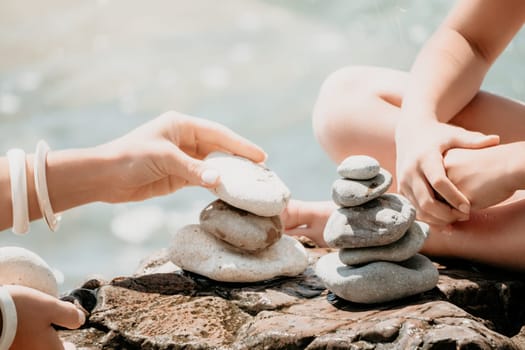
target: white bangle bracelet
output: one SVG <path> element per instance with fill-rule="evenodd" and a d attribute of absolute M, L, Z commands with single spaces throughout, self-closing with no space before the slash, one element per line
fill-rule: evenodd
<path fill-rule="evenodd" d="M 42 214 L 50 230 L 54 232 L 58 230 L 61 217 L 54 214 L 50 201 L 47 184 L 46 173 L 46 165 L 47 155 L 50 149 L 48 145 L 44 140 L 40 140 L 37 145 L 37 146 L 34 158 L 34 175 L 35 189 L 39 206 Z"/>
<path fill-rule="evenodd" d="M 16 334 L 17 328 L 17 314 L 16 307 L 12 298 L 8 290 L 4 286 L 0 286 L 0 311 L 2 315 L 2 329 L 0 335 L 0 350 L 8 350 L 13 342 Z"/>
<path fill-rule="evenodd" d="M 13 221 L 12 231 L 17 234 L 26 234 L 29 230 L 29 224 L 28 201 L 27 191 L 26 168 L 26 161 L 25 152 L 21 149 L 12 149 L 7 152 L 7 157 L 9 165 L 9 169 L 11 189 Z"/>

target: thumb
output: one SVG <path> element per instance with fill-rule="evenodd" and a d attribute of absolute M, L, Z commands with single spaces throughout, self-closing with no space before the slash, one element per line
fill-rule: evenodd
<path fill-rule="evenodd" d="M 465 131 L 461 136 L 454 139 L 452 147 L 459 148 L 466 148 L 475 149 L 488 147 L 497 145 L 500 141 L 499 135 L 486 135 L 479 132 Z"/>
<path fill-rule="evenodd" d="M 220 178 L 220 174 L 216 169 L 212 168 L 203 161 L 191 157 L 177 147 L 174 154 L 175 158 L 173 163 L 173 167 L 170 172 L 174 175 L 181 177 L 187 181 L 191 185 L 199 185 L 205 187 L 214 187 L 218 185 Z"/>
<path fill-rule="evenodd" d="M 85 314 L 80 310 L 72 303 L 60 300 L 56 300 L 56 303 L 53 309 L 52 318 L 50 322 L 56 325 L 70 329 L 75 329 L 81 327 L 85 322 Z"/>

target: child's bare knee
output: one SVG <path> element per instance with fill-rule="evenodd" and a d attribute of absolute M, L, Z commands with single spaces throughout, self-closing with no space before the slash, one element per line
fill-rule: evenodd
<path fill-rule="evenodd" d="M 312 119 L 314 134 L 323 147 L 330 148 L 329 143 L 334 142 L 341 139 L 341 136 L 348 137 L 352 129 L 352 125 L 359 122 L 359 119 L 362 114 L 358 111 L 363 102 L 370 99 L 372 93 L 370 89 L 363 88 L 366 84 L 370 72 L 368 67 L 358 66 L 350 66 L 338 70 L 329 75 L 321 86 L 320 92 L 314 108 Z"/>

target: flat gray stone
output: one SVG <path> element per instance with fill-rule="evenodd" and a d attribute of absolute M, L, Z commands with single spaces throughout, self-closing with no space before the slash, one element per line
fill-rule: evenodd
<path fill-rule="evenodd" d="M 219 239 L 203 230 L 199 225 L 188 225 L 179 230 L 174 236 L 168 253 L 171 261 L 182 269 L 196 273 L 217 281 L 230 282 L 254 282 L 267 280 L 279 276 L 295 276 L 302 273 L 308 265 L 308 258 L 305 248 L 296 240 L 286 235 L 268 248 L 257 253 L 249 253 L 241 250 Z"/>
<path fill-rule="evenodd" d="M 380 246 L 357 248 L 344 248 L 339 250 L 339 258 L 344 264 L 351 265 L 362 264 L 374 261 L 387 261 L 398 262 L 406 260 L 415 255 L 422 247 L 429 233 L 429 226 L 422 222 L 415 221 L 409 228 L 405 234 L 398 240 L 388 245 Z"/>
<path fill-rule="evenodd" d="M 398 299 L 428 291 L 436 286 L 439 276 L 438 270 L 428 258 L 419 254 L 403 262 L 398 263 L 386 262 L 375 262 L 357 267 L 345 265 L 339 259 L 338 253 L 331 253 L 320 258 L 315 269 L 317 276 L 322 280 L 326 287 L 339 297 L 353 302 L 366 304 L 379 303 Z"/>
<path fill-rule="evenodd" d="M 221 200 L 216 200 L 208 205 L 200 214 L 200 222 L 201 228 L 219 238 L 241 249 L 248 251 L 258 251 L 264 249 L 273 244 L 281 238 L 283 229 L 280 216 L 264 217 L 258 216 L 251 213 L 232 206 Z"/>
<path fill-rule="evenodd" d="M 328 246 L 335 248 L 355 248 L 386 245 L 395 242 L 403 236 L 415 219 L 416 212 L 414 206 L 404 197 L 398 194 L 385 194 L 360 206 L 344 208 L 340 208 L 332 213 L 327 222 L 323 233 L 324 239 Z"/>
<path fill-rule="evenodd" d="M 354 156 L 350 156 L 343 160 L 338 167 L 337 171 L 340 176 L 344 178 L 356 180 L 366 180 L 371 179 L 378 175 L 380 170 L 380 166 L 379 162 L 375 159 L 369 156 L 363 155 L 356 155 Z"/>
<path fill-rule="evenodd" d="M 332 186 L 332 200 L 338 205 L 342 207 L 349 207 L 358 206 L 378 197 L 386 192 L 392 183 L 392 176 L 386 169 L 380 169 L 380 173 L 373 178 L 368 180 L 361 180 L 339 179 L 335 180 Z"/>
<path fill-rule="evenodd" d="M 206 158 L 204 162 L 211 168 L 217 170 L 220 175 L 220 184 L 215 188 L 209 190 L 224 201 L 235 207 L 248 211 L 257 215 L 269 217 L 279 215 L 286 207 L 290 197 L 290 191 L 275 173 L 261 165 L 254 163 L 247 159 L 222 153 L 214 152 Z"/>

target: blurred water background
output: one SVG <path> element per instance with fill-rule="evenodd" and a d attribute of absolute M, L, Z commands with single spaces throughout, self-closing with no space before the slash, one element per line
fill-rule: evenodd
<path fill-rule="evenodd" d="M 444 17 L 453 1 L 383 0 L 289 0 L 194 0 L 190 1 L 156 0 L 0 0 L 0 153 L 17 146 L 32 153 L 38 140 L 44 137 L 54 149 L 92 146 L 117 137 L 163 112 L 172 109 L 220 122 L 262 146 L 269 153 L 268 166 L 279 174 L 297 199 L 322 200 L 329 198 L 331 182 L 336 178 L 335 166 L 322 151 L 311 132 L 311 112 L 320 84 L 330 72 L 349 64 L 378 65 L 408 70 L 419 48 Z M 96 203 L 66 211 L 59 233 L 51 233 L 42 221 L 34 222 L 27 237 L 16 237 L 7 230 L 0 234 L 0 245 L 20 245 L 38 252 L 63 278 L 61 290 L 71 289 L 93 274 L 108 278 L 132 273 L 142 258 L 168 244 L 172 232 L 185 224 L 197 222 L 199 211 L 214 198 L 203 188 L 190 188 L 168 196 L 137 203 L 114 205 Z M 525 36 L 522 32 L 511 44 L 490 73 L 483 88 L 525 101 Z"/>

